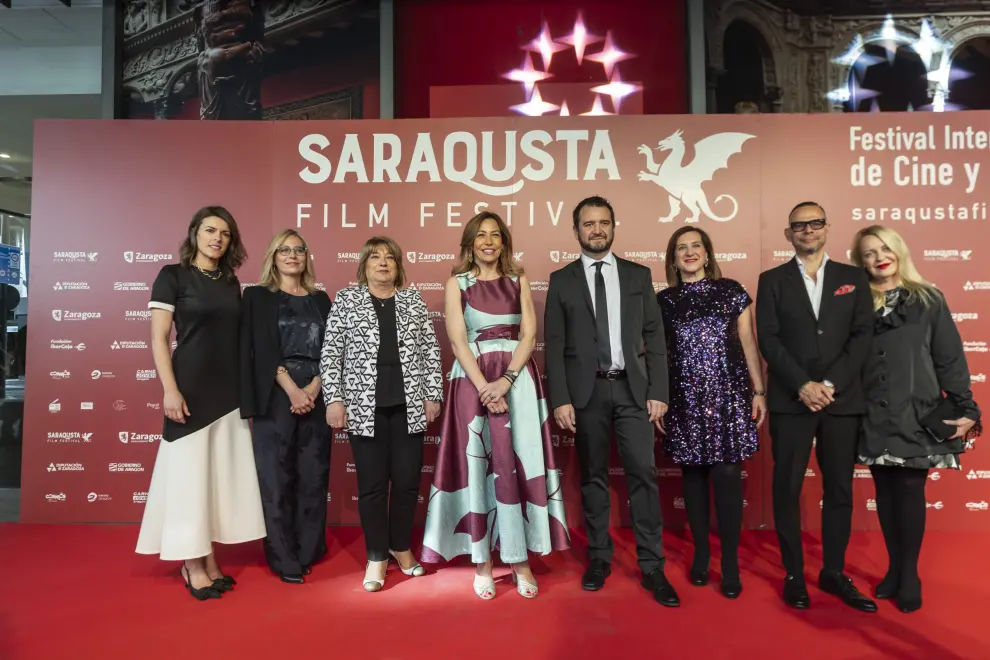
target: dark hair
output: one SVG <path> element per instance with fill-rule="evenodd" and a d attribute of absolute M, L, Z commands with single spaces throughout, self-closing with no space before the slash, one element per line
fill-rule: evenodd
<path fill-rule="evenodd" d="M 180 265 L 190 268 L 198 252 L 197 241 L 197 234 L 204 220 L 210 217 L 218 217 L 227 224 L 230 235 L 230 244 L 218 263 L 218 269 L 227 281 L 235 280 L 237 269 L 243 264 L 247 257 L 246 251 L 242 243 L 237 225 L 232 215 L 226 208 L 219 206 L 206 206 L 196 212 L 189 224 L 187 234 L 180 247 L 179 254 Z"/>
<path fill-rule="evenodd" d="M 482 224 L 487 220 L 493 220 L 498 226 L 502 241 L 502 248 L 496 268 L 501 276 L 516 276 L 522 274 L 523 270 L 514 258 L 511 235 L 507 226 L 500 216 L 490 211 L 484 211 L 474 216 L 465 226 L 461 236 L 459 262 L 452 268 L 452 275 L 475 272 L 476 266 L 474 259 L 474 243 Z"/>
<path fill-rule="evenodd" d="M 823 206 L 817 202 L 813 201 L 803 201 L 792 208 L 788 216 L 788 220 L 792 217 L 795 211 L 801 208 L 806 207 L 817 207 L 821 209 L 826 216 L 825 211 Z"/>
<path fill-rule="evenodd" d="M 613 224 L 615 223 L 615 214 L 613 208 L 608 200 L 600 196 L 591 196 L 580 201 L 573 211 L 573 225 L 576 230 L 578 228 L 580 215 L 583 208 L 588 207 L 607 208 L 610 214 L 610 218 Z"/>
<path fill-rule="evenodd" d="M 676 266 L 676 249 L 678 239 L 683 235 L 690 232 L 695 232 L 699 234 L 706 253 L 707 262 L 704 268 L 705 274 L 709 279 L 716 280 L 721 278 L 721 271 L 718 265 L 710 236 L 702 228 L 686 225 L 675 231 L 669 240 L 665 257 L 665 270 L 667 282 L 670 287 L 676 287 L 681 283 L 680 274 Z"/>

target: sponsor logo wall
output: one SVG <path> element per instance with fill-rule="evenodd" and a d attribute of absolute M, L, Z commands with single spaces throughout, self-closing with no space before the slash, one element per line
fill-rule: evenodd
<path fill-rule="evenodd" d="M 617 211 L 615 254 L 651 267 L 656 290 L 665 287 L 666 242 L 673 231 L 687 222 L 710 231 L 725 276 L 737 279 L 755 294 L 758 274 L 794 256 L 783 235 L 788 210 L 798 201 L 819 200 L 830 214 L 829 256 L 847 261 L 852 235 L 872 222 L 892 226 L 905 235 L 920 271 L 946 293 L 969 361 L 975 396 L 983 404 L 990 367 L 990 277 L 982 266 L 990 230 L 987 213 L 990 113 L 965 113 L 850 116 L 703 116 L 304 122 L 108 122 L 42 121 L 37 127 L 31 307 L 22 502 L 25 521 L 139 521 L 161 437 L 161 390 L 150 349 L 149 288 L 161 266 L 175 260 L 190 217 L 203 204 L 225 204 L 236 217 L 250 258 L 239 274 L 243 286 L 255 282 L 267 242 L 277 229 L 296 226 L 308 239 L 320 285 L 332 293 L 354 282 L 358 253 L 368 236 L 387 233 L 401 244 L 410 281 L 430 307 L 448 370 L 452 361 L 444 329 L 443 286 L 456 257 L 461 229 L 474 213 L 487 208 L 500 213 L 512 226 L 515 252 L 531 279 L 541 328 L 534 359 L 543 364 L 542 312 L 550 273 L 579 256 L 570 215 L 577 200 L 595 193 L 611 199 Z M 990 529 L 990 460 L 978 446 L 963 457 L 963 471 L 933 470 L 928 491 L 933 529 Z M 334 433 L 328 520 L 346 524 L 358 522 L 355 472 L 347 435 Z M 745 465 L 745 525 L 772 527 L 770 440 L 764 429 L 762 451 Z M 578 469 L 573 436 L 552 428 L 571 523 L 581 525 Z M 680 468 L 662 459 L 657 443 L 657 471 L 667 523 L 674 526 L 684 523 Z M 877 528 L 870 471 L 855 471 L 855 528 Z M 805 479 L 804 514 L 807 529 L 820 526 L 821 476 L 813 457 Z M 614 524 L 629 524 L 625 480 L 617 454 L 611 470 Z M 423 516 L 439 440 L 439 422 L 426 433 L 420 520 Z"/>

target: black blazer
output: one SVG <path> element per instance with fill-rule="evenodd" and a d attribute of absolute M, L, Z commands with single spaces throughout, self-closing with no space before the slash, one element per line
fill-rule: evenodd
<path fill-rule="evenodd" d="M 876 316 L 873 349 L 864 369 L 867 409 L 863 422 L 859 453 L 870 458 L 886 454 L 905 459 L 936 455 L 962 453 L 963 439 L 940 442 L 933 439 L 921 425 L 921 421 L 938 408 L 944 393 L 956 409 L 952 418 L 960 414 L 979 422 L 981 414 L 971 392 L 971 378 L 962 341 L 944 297 L 939 293 L 936 300 L 926 306 L 917 297 L 908 301 L 901 295 L 889 314 Z"/>
<path fill-rule="evenodd" d="M 828 380 L 835 386 L 836 398 L 825 410 L 831 414 L 842 415 L 862 414 L 865 410 L 862 377 L 862 370 L 870 352 L 873 339 L 873 307 L 869 281 L 863 269 L 829 260 L 824 266 L 822 299 L 817 321 L 796 258 L 761 274 L 756 299 L 756 316 L 759 347 L 768 366 L 768 407 L 771 412 L 800 414 L 810 412 L 797 396 L 800 389 L 806 382 Z"/>
<path fill-rule="evenodd" d="M 546 370 L 549 384 L 549 396 L 553 409 L 569 403 L 576 408 L 584 408 L 591 399 L 598 369 L 596 340 L 597 336 L 593 304 L 581 258 L 551 274 L 545 309 Z M 621 294 L 622 346 L 630 388 L 636 401 L 645 409 L 647 400 L 669 401 L 665 338 L 662 317 L 652 284 L 651 272 L 647 267 L 616 257 L 617 270 Z"/>
<path fill-rule="evenodd" d="M 278 325 L 279 301 L 279 291 L 273 292 L 262 286 L 250 286 L 245 289 L 242 295 L 240 334 L 241 368 L 241 393 L 240 412 L 242 419 L 266 415 L 272 388 L 275 384 L 276 371 L 282 358 Z M 325 318 L 329 315 L 331 304 L 329 296 L 323 290 L 311 294 L 321 315 Z"/>

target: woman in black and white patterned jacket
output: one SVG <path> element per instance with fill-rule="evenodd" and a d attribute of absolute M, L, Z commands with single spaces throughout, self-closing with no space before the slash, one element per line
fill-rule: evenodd
<path fill-rule="evenodd" d="M 424 431 L 439 416 L 443 385 L 440 350 L 426 304 L 416 289 L 403 288 L 406 282 L 400 247 L 389 237 L 373 237 L 363 247 L 357 271 L 358 285 L 337 292 L 331 309 L 321 357 L 322 386 L 330 427 L 347 429 L 354 456 L 359 492 L 358 508 L 365 537 L 368 562 L 363 584 L 366 591 L 379 591 L 384 585 L 389 556 L 393 556 L 405 575 L 422 576 L 425 572 L 410 549 L 414 512 L 417 504 L 421 477 Z"/>

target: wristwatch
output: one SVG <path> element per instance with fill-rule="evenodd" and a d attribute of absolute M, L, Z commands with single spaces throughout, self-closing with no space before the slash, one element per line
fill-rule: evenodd
<path fill-rule="evenodd" d="M 825 386 L 830 388 L 834 390 L 835 388 L 834 384 L 831 381 L 827 380 L 823 380 L 822 382 Z"/>

